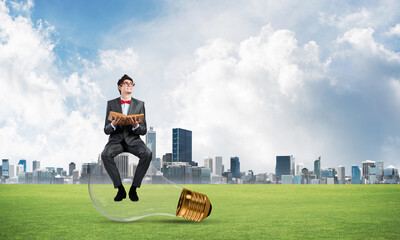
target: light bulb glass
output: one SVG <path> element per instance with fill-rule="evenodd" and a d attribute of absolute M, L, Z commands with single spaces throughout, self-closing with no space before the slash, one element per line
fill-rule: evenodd
<path fill-rule="evenodd" d="M 206 195 L 188 190 L 179 185 L 174 183 L 166 178 L 151 164 L 142 183 L 141 187 L 137 189 L 139 201 L 134 202 L 129 199 L 129 190 L 132 182 L 127 179 L 123 182 L 127 194 L 126 198 L 119 202 L 115 202 L 114 199 L 118 189 L 115 189 L 111 180 L 100 161 L 92 171 L 89 177 L 88 187 L 90 197 L 96 209 L 105 216 L 113 220 L 118 221 L 125 222 L 137 220 L 145 217 L 157 215 L 164 215 L 172 217 L 180 216 L 195 221 L 200 221 L 207 217 L 211 211 L 211 205 Z"/>

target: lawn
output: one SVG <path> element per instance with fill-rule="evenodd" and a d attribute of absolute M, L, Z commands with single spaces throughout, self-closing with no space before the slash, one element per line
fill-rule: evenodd
<path fill-rule="evenodd" d="M 161 216 L 153 216 L 130 222 L 116 222 L 100 214 L 93 205 L 89 196 L 87 185 L 0 185 L 0 239 L 169 239 L 363 239 L 400 239 L 400 185 L 185 185 L 188 189 L 207 194 L 213 205 L 211 216 L 199 223 L 180 218 Z M 130 203 L 126 198 L 124 204 Z M 156 201 L 164 202 L 162 198 Z"/>

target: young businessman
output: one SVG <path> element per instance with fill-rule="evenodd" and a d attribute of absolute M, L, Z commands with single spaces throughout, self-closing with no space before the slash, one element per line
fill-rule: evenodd
<path fill-rule="evenodd" d="M 131 153 L 139 158 L 139 162 L 137 167 L 129 193 L 129 198 L 133 201 L 137 201 L 139 200 L 136 189 L 140 187 L 143 178 L 149 167 L 152 157 L 152 153 L 139 136 L 147 134 L 146 115 L 141 123 L 132 117 L 129 120 L 131 125 L 120 125 L 121 120 L 119 117 L 114 119 L 111 122 L 108 118 L 110 111 L 122 113 L 126 115 L 141 114 L 145 114 L 144 102 L 131 97 L 135 84 L 129 76 L 125 74 L 117 83 L 121 96 L 115 99 L 108 101 L 106 115 L 104 131 L 110 137 L 101 155 L 105 168 L 113 182 L 114 188 L 118 188 L 118 192 L 113 201 L 120 201 L 126 197 L 126 192 L 122 184 L 119 172 L 114 161 L 114 157 L 123 152 L 127 152 Z"/>

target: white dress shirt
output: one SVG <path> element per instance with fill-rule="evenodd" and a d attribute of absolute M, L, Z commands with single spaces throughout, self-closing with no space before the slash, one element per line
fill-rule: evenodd
<path fill-rule="evenodd" d="M 121 104 L 122 112 L 123 114 L 127 116 L 128 114 L 129 109 L 130 105 L 131 104 L 125 103 L 123 104 Z M 132 131 L 133 131 L 139 127 L 139 123 L 136 127 L 132 127 Z M 115 131 L 116 129 L 116 128 L 111 122 L 111 126 L 112 126 Z M 125 100 L 123 101 L 127 101 L 129 100 Z M 123 99 L 121 98 L 120 98 L 121 100 Z"/>

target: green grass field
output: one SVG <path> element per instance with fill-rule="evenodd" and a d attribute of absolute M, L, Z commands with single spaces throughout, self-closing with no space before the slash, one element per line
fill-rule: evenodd
<path fill-rule="evenodd" d="M 185 185 L 188 189 L 207 194 L 214 206 L 211 215 L 200 223 L 194 222 L 181 218 L 162 216 L 153 216 L 130 222 L 123 223 L 110 220 L 99 213 L 92 204 L 88 192 L 87 185 L 0 185 L 0 239 L 169 239 L 400 239 L 400 185 L 204 185 Z"/>

